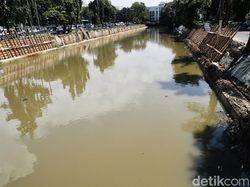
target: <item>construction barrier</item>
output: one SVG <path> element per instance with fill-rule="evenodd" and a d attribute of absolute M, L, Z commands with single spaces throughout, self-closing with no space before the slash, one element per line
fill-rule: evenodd
<path fill-rule="evenodd" d="M 214 26 L 212 29 L 213 32 L 206 32 L 202 29 L 196 29 L 192 30 L 186 39 L 185 42 L 189 47 L 193 53 L 197 53 L 202 54 L 207 57 L 210 61 L 214 62 L 218 62 L 222 57 L 224 53 L 232 41 L 233 38 L 237 32 L 239 28 L 240 27 L 234 27 L 232 28 L 228 27 L 224 28 L 222 32 L 219 33 L 218 28 L 218 26 Z"/>

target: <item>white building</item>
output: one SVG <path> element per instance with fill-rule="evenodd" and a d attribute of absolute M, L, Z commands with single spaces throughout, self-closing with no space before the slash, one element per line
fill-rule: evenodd
<path fill-rule="evenodd" d="M 147 7 L 149 14 L 149 19 L 151 22 L 155 22 L 159 21 L 160 16 L 161 12 L 161 9 L 165 6 L 166 2 L 162 2 L 157 6 Z"/>

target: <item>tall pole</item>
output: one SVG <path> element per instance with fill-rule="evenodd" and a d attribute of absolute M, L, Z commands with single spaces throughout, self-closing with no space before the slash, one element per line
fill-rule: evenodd
<path fill-rule="evenodd" d="M 40 21 L 37 7 L 36 0 L 31 0 L 32 2 L 32 6 L 34 9 L 35 14 L 37 19 L 37 24 L 40 29 Z"/>
<path fill-rule="evenodd" d="M 219 33 L 223 32 L 222 31 L 223 17 L 224 2 L 224 1 L 225 0 L 220 0 L 220 5 L 219 6 L 220 12 L 219 25 Z"/>
<path fill-rule="evenodd" d="M 246 46 L 243 53 L 249 53 L 250 51 L 250 35 L 249 33 L 249 38 Z"/>
<path fill-rule="evenodd" d="M 97 4 L 98 14 L 99 21 L 101 22 L 100 15 L 100 9 L 99 4 L 99 0 L 97 0 Z M 98 22 L 98 24 L 99 24 L 99 23 Z"/>
<path fill-rule="evenodd" d="M 32 13 L 32 9 L 30 5 L 29 0 L 27 0 L 27 5 L 29 8 L 30 9 L 29 20 L 31 28 L 33 28 L 33 23 L 32 16 L 31 11 Z"/>
<path fill-rule="evenodd" d="M 38 11 L 36 0 L 34 0 L 34 5 L 37 19 L 37 23 L 40 30 L 40 21 Z"/>
<path fill-rule="evenodd" d="M 4 24 L 4 25 L 6 28 L 9 34 L 9 23 L 8 19 L 6 15 L 6 10 L 7 12 L 6 7 L 6 0 L 3 0 L 0 2 L 1 10 L 0 16 L 2 16 Z"/>

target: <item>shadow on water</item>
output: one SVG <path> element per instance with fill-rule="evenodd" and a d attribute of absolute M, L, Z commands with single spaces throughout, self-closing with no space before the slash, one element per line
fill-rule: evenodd
<path fill-rule="evenodd" d="M 207 92 L 205 88 L 206 88 L 206 85 L 204 85 L 204 89 L 200 89 L 190 86 L 182 86 L 175 84 L 177 83 L 171 82 L 159 82 L 159 83 L 161 87 L 161 89 L 172 90 L 176 95 L 180 95 L 197 96 L 202 96 L 207 95 Z"/>
<path fill-rule="evenodd" d="M 199 86 L 199 81 L 203 79 L 203 77 L 199 75 L 194 75 L 187 73 L 182 73 L 180 74 L 175 74 L 173 78 L 174 79 L 176 84 L 179 84 L 184 86 L 186 85 Z"/>
<path fill-rule="evenodd" d="M 199 176 L 202 178 L 207 178 L 217 176 L 226 179 L 226 178 L 233 179 L 247 178 L 247 173 L 243 166 L 242 166 L 238 151 L 233 147 L 229 137 L 225 133 L 225 124 L 216 124 L 217 127 L 208 127 L 202 131 L 194 133 L 195 145 L 200 152 L 200 156 L 193 157 L 193 166 L 191 169 L 195 179 Z M 244 185 L 247 186 L 249 185 Z"/>
<path fill-rule="evenodd" d="M 197 64 L 189 57 L 188 56 L 184 56 L 178 57 L 178 56 L 173 60 L 172 64 L 173 74 L 173 78 L 171 81 L 165 82 L 160 82 L 161 88 L 163 89 L 176 91 L 175 92 L 176 95 L 180 95 L 199 96 L 206 95 L 207 93 L 207 89 L 208 87 L 204 80 L 203 75 Z"/>
<path fill-rule="evenodd" d="M 164 46 L 167 47 L 171 48 L 173 52 L 176 56 L 171 63 L 173 72 L 173 78 L 171 81 L 165 82 L 159 82 L 161 86 L 162 89 L 170 90 L 174 91 L 176 95 L 202 96 L 207 94 L 207 89 L 208 87 L 204 80 L 203 75 L 196 62 L 190 57 L 187 49 L 185 49 L 184 44 L 179 42 L 178 43 L 174 42 L 173 38 L 170 37 L 163 33 L 162 34 L 158 36 L 159 38 L 159 43 Z M 157 36 L 154 36 L 154 38 L 157 38 Z"/>
<path fill-rule="evenodd" d="M 198 177 L 207 179 L 216 177 L 234 179 L 247 179 L 247 172 L 242 165 L 241 162 L 239 153 L 234 145 L 231 140 L 225 132 L 226 124 L 223 122 L 221 122 L 219 115 L 217 111 L 217 104 L 218 104 L 216 96 L 214 93 L 210 93 L 209 102 L 208 106 L 206 107 L 199 103 L 187 103 L 187 108 L 196 116 L 181 126 L 186 131 L 192 133 L 194 138 L 194 145 L 197 149 L 199 153 L 198 155 L 192 156 L 192 166 L 190 169 L 192 176 L 190 183 L 192 183 L 193 179 L 197 179 Z M 219 186 L 217 185 L 210 185 L 213 186 Z M 217 115 L 213 114 L 217 113 Z M 243 186 L 246 187 L 247 185 Z"/>
<path fill-rule="evenodd" d="M 182 57 L 177 57 L 172 61 L 172 65 L 174 72 L 173 79 L 174 79 L 176 84 L 179 84 L 183 86 L 188 85 L 194 86 L 198 86 L 200 85 L 200 81 L 203 81 L 203 75 L 201 71 L 196 63 L 190 56 L 180 56 Z"/>
<path fill-rule="evenodd" d="M 240 179 L 247 179 L 247 173 L 248 173 L 242 164 L 239 153 L 229 137 L 225 132 L 226 124 L 220 121 L 220 119 L 217 109 L 218 102 L 215 94 L 210 92 L 208 108 L 199 103 L 187 103 L 188 110 L 196 115 L 193 118 L 182 125 L 183 129 L 193 134 L 194 140 L 194 146 L 198 149 L 199 155 L 192 156 L 192 165 L 189 169 L 193 175 L 190 179 L 190 183 L 199 176 L 202 178 L 207 178 L 217 176 L 221 178 Z M 187 55 L 184 54 L 175 46 L 182 45 L 181 43 L 171 42 L 166 42 L 166 38 L 160 42 L 164 45 L 171 46 L 177 57 L 172 61 L 173 77 L 172 81 L 166 82 L 160 82 L 161 88 L 175 91 L 175 94 L 179 95 L 186 94 L 190 96 L 200 96 L 207 95 L 208 86 L 204 80 L 203 75 L 197 64 Z M 239 186 L 249 187 L 248 184 Z M 216 112 L 218 115 L 214 115 Z M 217 184 L 212 186 L 218 186 Z"/>
<path fill-rule="evenodd" d="M 208 107 L 206 108 L 199 103 L 187 103 L 187 108 L 196 115 L 195 117 L 183 124 L 183 130 L 193 133 L 194 139 L 194 145 L 199 151 L 199 156 L 193 156 L 193 166 L 190 168 L 193 174 L 193 178 L 191 180 L 200 176 L 200 178 L 206 178 L 217 176 L 224 178 L 234 179 L 247 178 L 247 175 L 245 170 L 241 163 L 238 151 L 236 149 L 230 139 L 225 132 L 226 124 L 219 122 L 219 115 L 213 115 L 218 112 L 216 111 L 218 102 L 214 93 L 210 93 L 210 97 Z M 203 89 L 195 89 L 199 86 L 208 85 L 204 82 L 202 73 L 190 67 L 195 65 L 190 57 L 181 57 L 176 59 L 172 63 L 174 72 L 175 72 L 173 79 L 175 82 L 175 86 L 169 83 L 168 86 L 164 85 L 165 87 L 170 88 L 178 90 L 179 89 L 184 93 L 191 95 L 202 95 L 208 93 L 200 91 Z M 177 93 L 181 93 L 179 90 Z"/>
<path fill-rule="evenodd" d="M 194 61 L 192 57 L 188 56 L 180 56 L 182 57 L 175 58 L 172 62 L 172 64 L 182 64 L 184 66 L 190 65 L 190 64 L 194 63 Z"/>

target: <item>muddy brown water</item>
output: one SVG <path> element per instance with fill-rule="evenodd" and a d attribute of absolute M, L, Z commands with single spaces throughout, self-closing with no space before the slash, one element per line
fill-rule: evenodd
<path fill-rule="evenodd" d="M 193 178 L 199 175 L 204 177 L 218 175 L 226 177 L 235 177 L 244 176 L 244 169 L 240 163 L 238 157 L 223 132 L 224 128 L 223 111 L 215 95 L 204 80 L 198 65 L 188 57 L 188 52 L 183 43 L 175 43 L 171 36 L 158 29 L 150 29 L 143 32 L 117 35 L 35 56 L 18 60 L 14 62 L 0 66 L 0 187 L 67 187 L 71 186 L 102 187 L 164 187 L 168 186 L 177 187 L 191 187 Z"/>

